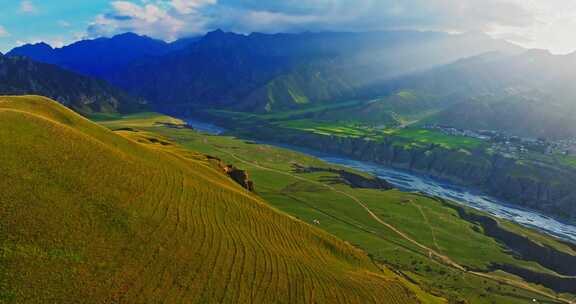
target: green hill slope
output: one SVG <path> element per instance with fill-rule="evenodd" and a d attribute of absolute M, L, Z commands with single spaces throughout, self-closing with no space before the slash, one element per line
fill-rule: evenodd
<path fill-rule="evenodd" d="M 215 161 L 204 155 L 186 151 L 156 135 L 128 130 L 115 133 L 94 124 L 56 103 L 44 98 L 30 97 L 0 97 L 0 238 L 0 302 L 31 303 L 269 303 L 376 303 L 386 299 L 387 303 L 419 303 L 420 291 L 391 272 L 376 265 L 362 252 L 322 231 L 272 209 L 264 202 L 229 179 Z"/>

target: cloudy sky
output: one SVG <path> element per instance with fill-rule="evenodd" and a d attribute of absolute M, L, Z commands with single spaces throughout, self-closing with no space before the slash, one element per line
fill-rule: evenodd
<path fill-rule="evenodd" d="M 335 31 L 364 31 L 401 29 L 430 30 L 454 32 L 481 31 L 529 47 L 548 49 L 556 53 L 568 53 L 576 50 L 576 1 L 570 0 L 127 0 L 121 1 L 101 0 L 0 0 L 0 51 L 4 52 L 19 44 L 44 41 L 58 47 L 80 39 L 112 35 L 129 31 L 167 40 L 200 34 L 217 28 L 244 33 L 256 31 L 264 32 Z"/>

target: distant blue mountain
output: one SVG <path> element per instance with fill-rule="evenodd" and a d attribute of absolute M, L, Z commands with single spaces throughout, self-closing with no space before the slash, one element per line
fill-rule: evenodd
<path fill-rule="evenodd" d="M 16 48 L 9 52 L 6 56 L 24 56 L 39 62 L 53 64 L 75 72 L 87 75 L 106 79 L 112 73 L 122 68 L 135 61 L 142 60 L 146 58 L 161 56 L 171 52 L 185 48 L 200 38 L 187 38 L 170 43 L 131 33 L 126 33 L 109 38 L 100 38 L 92 40 L 83 40 L 61 48 L 53 48 L 49 45 L 45 43 L 29 44 Z"/>
<path fill-rule="evenodd" d="M 91 115 L 97 113 L 126 113 L 142 111 L 147 109 L 147 104 L 144 99 L 136 98 L 117 88 L 110 85 L 105 81 L 78 74 L 61 68 L 54 65 L 36 62 L 26 57 L 9 57 L 0 55 L 0 95 L 42 95 L 53 99 L 83 115 Z"/>
<path fill-rule="evenodd" d="M 81 41 L 62 48 L 54 49 L 45 44 L 29 45 L 14 49 L 8 55 L 22 55 L 87 75 L 103 78 L 137 96 L 144 97 L 162 109 L 208 107 L 223 108 L 254 112 L 272 112 L 296 109 L 338 101 L 356 99 L 370 99 L 390 93 L 385 83 L 394 78 L 450 63 L 456 60 L 489 52 L 515 53 L 522 52 L 521 48 L 505 41 L 494 39 L 482 33 L 454 35 L 440 32 L 398 31 L 353 33 L 333 32 L 286 34 L 270 34 L 254 33 L 246 35 L 215 30 L 199 38 L 189 38 L 170 43 L 130 33 L 109 38 Z"/>
<path fill-rule="evenodd" d="M 477 33 L 457 35 L 435 32 L 401 31 L 354 33 L 329 32 L 290 34 L 266 34 L 256 33 L 244 35 L 217 30 L 209 33 L 188 48 L 162 56 L 132 64 L 108 80 L 138 96 L 143 96 L 162 108 L 188 107 L 214 107 L 256 112 L 271 112 L 295 109 L 342 100 L 371 98 L 385 94 L 382 83 L 393 78 L 452 62 L 459 59 L 492 51 L 508 53 L 521 52 L 521 48 L 505 41 L 493 39 L 485 34 Z"/>

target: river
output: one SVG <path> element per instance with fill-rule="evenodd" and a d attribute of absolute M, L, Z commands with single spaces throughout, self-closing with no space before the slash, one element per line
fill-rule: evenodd
<path fill-rule="evenodd" d="M 264 142 L 266 144 L 300 152 L 320 159 L 329 163 L 346 167 L 372 174 L 388 181 L 400 190 L 410 192 L 420 192 L 429 195 L 451 200 L 490 214 L 537 230 L 570 242 L 576 244 L 576 226 L 565 223 L 535 211 L 518 207 L 475 191 L 446 182 L 405 171 L 389 168 L 382 165 L 364 161 L 357 161 L 345 157 L 327 154 L 309 149 L 283 144 Z M 193 119 L 186 119 L 187 123 L 195 129 L 199 131 L 215 135 L 225 133 L 224 129 L 209 123 L 200 122 Z"/>

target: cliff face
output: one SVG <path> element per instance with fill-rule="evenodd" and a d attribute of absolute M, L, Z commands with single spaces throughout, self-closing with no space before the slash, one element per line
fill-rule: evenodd
<path fill-rule="evenodd" d="M 558 292 L 576 293 L 576 278 L 572 277 L 560 277 L 548 274 L 535 272 L 528 269 L 523 268 L 510 265 L 495 265 L 494 269 L 500 269 L 504 271 L 521 277 L 530 282 L 548 287 Z"/>
<path fill-rule="evenodd" d="M 456 210 L 462 218 L 470 222 L 476 223 L 482 226 L 485 234 L 497 240 L 514 252 L 516 256 L 524 260 L 533 261 L 562 275 L 576 277 L 576 256 L 555 249 L 538 243 L 529 238 L 510 231 L 502 227 L 498 221 L 491 217 L 481 215 L 467 212 L 464 208 L 450 204 L 445 204 Z M 572 278 L 573 282 L 576 278 Z"/>
<path fill-rule="evenodd" d="M 432 144 L 424 146 L 403 146 L 390 141 L 377 142 L 361 139 L 337 137 L 301 132 L 271 132 L 259 131 L 250 133 L 250 136 L 266 140 L 278 141 L 309 148 L 324 152 L 344 155 L 358 160 L 369 161 L 395 168 L 402 169 L 449 181 L 453 183 L 483 191 L 490 195 L 518 205 L 542 211 L 548 214 L 565 218 L 576 219 L 576 190 L 573 186 L 573 182 L 576 178 L 576 172 L 542 164 L 523 162 L 497 155 L 491 155 L 481 152 L 471 152 L 459 150 L 451 150 Z M 276 134 L 282 134 L 281 138 Z"/>

